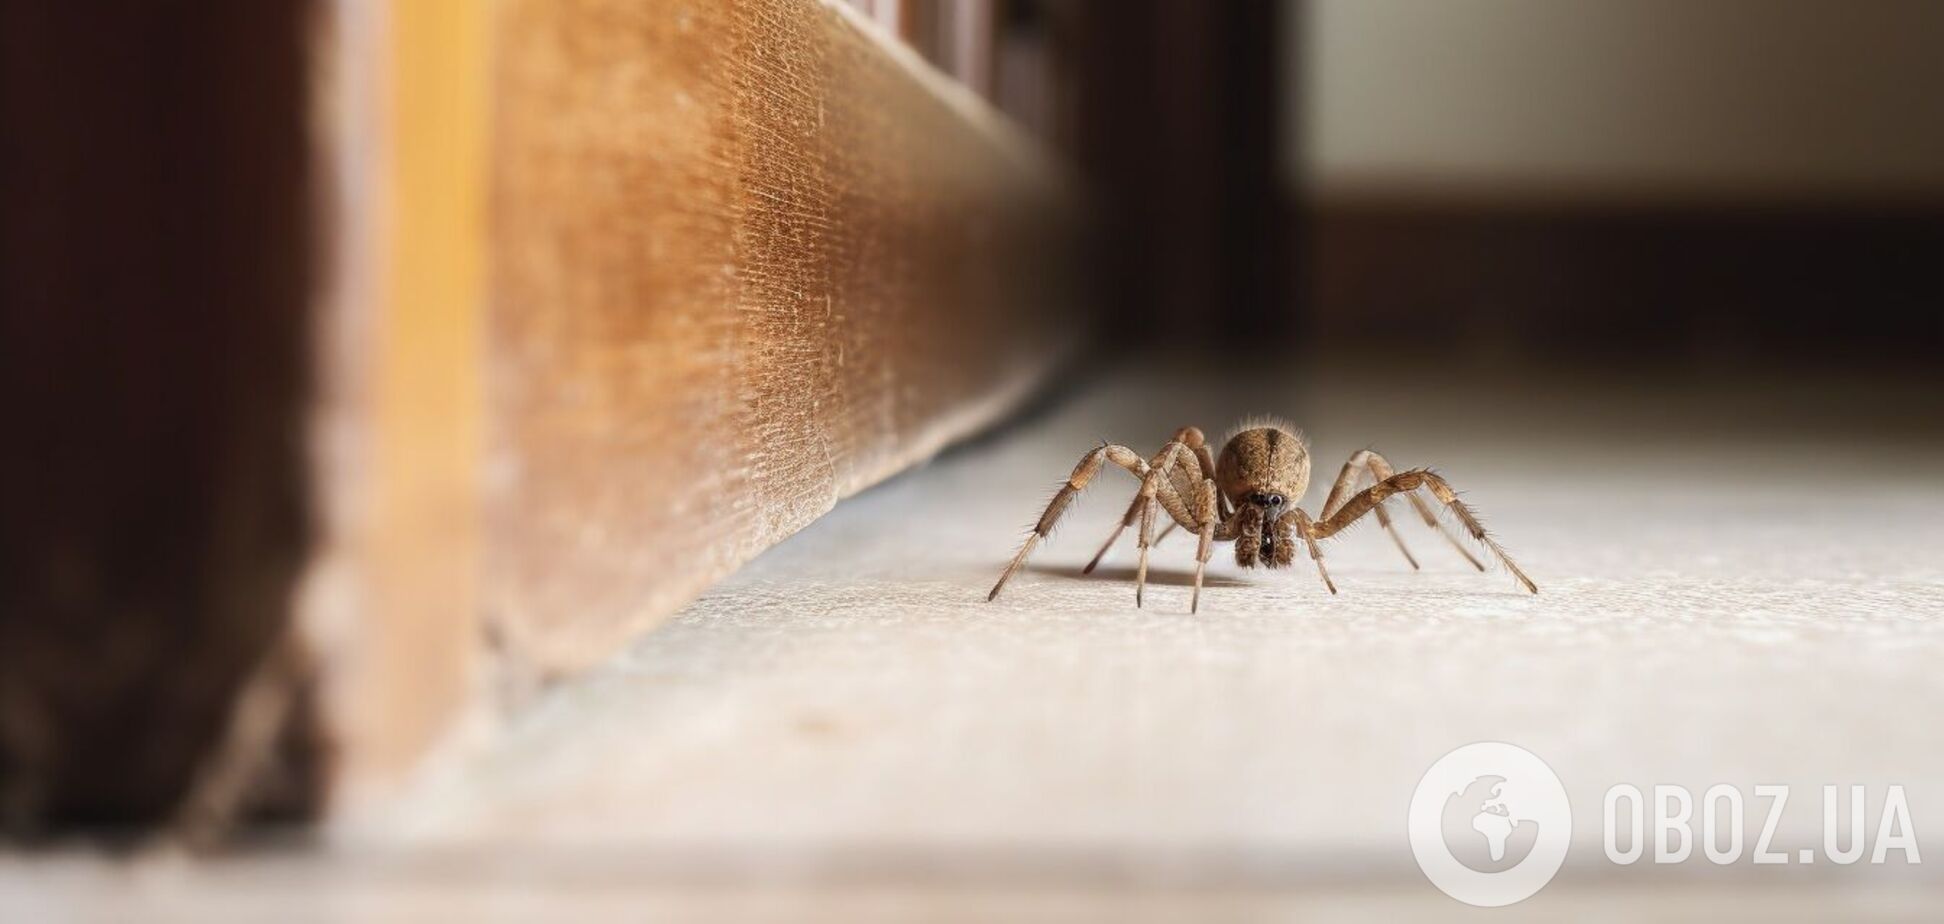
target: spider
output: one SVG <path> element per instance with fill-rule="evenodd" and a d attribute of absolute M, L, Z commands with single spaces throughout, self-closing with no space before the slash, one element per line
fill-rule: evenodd
<path fill-rule="evenodd" d="M 1122 520 L 1082 573 L 1091 573 L 1124 530 L 1139 520 L 1136 606 L 1142 605 L 1150 547 L 1179 525 L 1199 533 L 1191 612 L 1196 611 L 1213 542 L 1232 541 L 1238 566 L 1282 567 L 1294 562 L 1296 541 L 1302 541 L 1331 594 L 1338 592 L 1324 566 L 1319 543 L 1372 512 L 1414 570 L 1420 566 L 1395 529 L 1384 502 L 1403 494 L 1426 524 L 1441 534 L 1479 571 L 1485 567 L 1439 520 L 1418 490 L 1424 488 L 1455 514 L 1466 529 L 1533 594 L 1539 590 L 1487 533 L 1476 516 L 1442 477 L 1424 468 L 1397 473 L 1384 457 L 1369 449 L 1358 451 L 1345 463 L 1316 521 L 1297 504 L 1309 485 L 1310 459 L 1304 439 L 1288 425 L 1248 422 L 1224 444 L 1218 460 L 1212 458 L 1202 430 L 1183 426 L 1151 461 L 1124 446 L 1104 443 L 1082 458 L 988 594 L 991 601 L 1106 462 L 1114 463 L 1142 480 Z M 1172 520 L 1160 536 L 1150 539 L 1157 505 Z"/>

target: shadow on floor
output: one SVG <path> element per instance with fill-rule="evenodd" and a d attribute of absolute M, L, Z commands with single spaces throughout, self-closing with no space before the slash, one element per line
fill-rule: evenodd
<path fill-rule="evenodd" d="M 1102 565 L 1089 574 L 1083 574 L 1081 566 L 1042 565 L 1029 563 L 1023 570 L 1033 573 L 1102 582 L 1118 582 L 1127 584 L 1131 590 L 1136 570 L 1133 565 Z M 1158 586 L 1191 587 L 1193 583 L 1193 571 L 1189 569 L 1158 568 L 1150 565 L 1147 577 L 1148 584 Z M 1252 586 L 1252 582 L 1211 574 L 1204 577 L 1204 588 Z"/>

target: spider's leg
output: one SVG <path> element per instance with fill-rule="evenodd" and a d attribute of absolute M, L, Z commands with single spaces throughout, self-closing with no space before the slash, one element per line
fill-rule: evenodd
<path fill-rule="evenodd" d="M 1182 482 L 1171 478 L 1162 488 L 1173 492 L 1177 497 L 1190 492 L 1188 485 L 1201 479 L 1213 477 L 1214 471 L 1201 430 L 1190 426 L 1177 431 L 1171 443 L 1179 442 L 1195 450 L 1197 454 L 1190 457 L 1198 471 Z M 1134 525 L 1140 514 L 1142 500 L 1138 492 L 1127 508 L 1121 521 L 1083 570 L 1083 575 L 1092 573 L 1125 530 Z M 1152 539 L 1152 545 L 1158 546 L 1181 522 L 1170 506 L 1171 520 L 1161 533 Z M 1187 470 L 1177 468 L 1175 474 L 1180 475 Z M 1168 506 L 1164 495 L 1164 506 Z"/>
<path fill-rule="evenodd" d="M 1323 516 L 1328 517 L 1367 479 L 1379 480 L 1379 476 L 1374 475 L 1373 470 L 1382 465 L 1385 477 L 1390 474 L 1388 467 L 1374 451 L 1366 449 L 1353 454 L 1343 467 L 1322 509 Z M 1378 504 L 1374 511 L 1380 524 L 1414 570 L 1420 570 L 1420 566 L 1395 527 L 1384 504 Z"/>
<path fill-rule="evenodd" d="M 1085 455 L 1075 467 L 1066 482 L 1049 502 L 1038 522 L 990 591 L 988 601 L 995 599 L 1010 577 L 1020 569 L 1037 543 L 1047 535 L 1078 493 L 1084 489 L 1099 472 L 1104 463 L 1111 462 L 1142 478 L 1144 486 L 1148 482 L 1149 465 L 1132 450 L 1120 445 L 1104 444 Z"/>
<path fill-rule="evenodd" d="M 1421 570 L 1420 566 L 1402 538 L 1401 534 L 1395 529 L 1385 505 L 1379 504 L 1374 508 L 1373 512 L 1382 527 L 1393 541 L 1399 551 L 1414 570 Z M 1458 550 L 1469 558 L 1469 554 L 1460 546 Z"/>
<path fill-rule="evenodd" d="M 1393 468 L 1381 454 L 1365 448 L 1353 454 L 1345 464 L 1322 509 L 1322 516 L 1326 519 L 1336 513 L 1366 479 L 1372 484 L 1381 482 L 1395 475 Z M 1428 527 L 1438 532 L 1474 567 L 1482 571 L 1485 567 L 1440 520 L 1426 502 L 1415 493 L 1407 493 L 1406 498 Z M 1415 571 L 1420 566 L 1394 527 L 1385 505 L 1380 502 L 1374 510 L 1377 519 Z"/>
<path fill-rule="evenodd" d="M 1442 477 L 1425 470 L 1414 470 L 1389 476 L 1344 501 L 1335 511 L 1312 529 L 1316 538 L 1326 538 L 1338 532 L 1391 496 L 1398 494 L 1410 495 L 1420 488 L 1428 488 L 1440 502 L 1453 511 L 1473 537 L 1487 548 L 1529 592 L 1538 593 L 1536 585 L 1509 557 L 1484 528 L 1473 511 L 1458 498 L 1456 493 Z"/>
<path fill-rule="evenodd" d="M 1422 471 L 1422 477 L 1433 495 L 1454 512 L 1475 540 L 1486 546 L 1498 561 L 1504 565 L 1530 593 L 1538 594 L 1537 586 L 1512 560 L 1487 532 L 1472 510 L 1459 499 L 1457 494 L 1441 476 L 1429 471 Z"/>
<path fill-rule="evenodd" d="M 1202 471 L 1201 477 L 1205 479 L 1213 479 L 1216 474 L 1215 463 L 1207 443 L 1196 447 L 1196 459 Z M 1232 516 L 1234 511 L 1227 497 L 1217 490 L 1217 500 L 1216 515 L 1220 520 L 1226 521 Z"/>
<path fill-rule="evenodd" d="M 1163 506 L 1177 521 L 1190 520 L 1180 499 L 1168 481 L 1174 468 L 1182 457 L 1193 458 L 1190 449 L 1184 442 L 1172 441 L 1150 462 L 1136 502 L 1141 505 L 1136 578 L 1136 607 L 1142 606 L 1152 532 L 1155 506 Z"/>
<path fill-rule="evenodd" d="M 1212 553 L 1212 548 L 1219 510 L 1218 503 L 1219 492 L 1212 478 L 1203 478 L 1196 510 L 1199 520 L 1199 543 L 1197 548 L 1193 592 L 1191 599 L 1191 614 L 1198 611 L 1199 598 L 1203 584 L 1206 565 Z"/>
<path fill-rule="evenodd" d="M 1083 569 L 1082 574 L 1091 574 L 1127 527 L 1131 526 L 1139 516 L 1141 507 L 1141 498 L 1138 492 L 1131 501 L 1122 519 L 1088 564 Z"/>
<path fill-rule="evenodd" d="M 1307 513 L 1299 507 L 1291 509 L 1291 514 L 1295 519 L 1295 527 L 1307 545 L 1308 552 L 1318 569 L 1320 577 L 1333 595 L 1337 593 L 1337 589 L 1327 572 L 1322 559 L 1321 549 L 1317 542 L 1316 525 Z"/>
<path fill-rule="evenodd" d="M 1140 515 L 1141 498 L 1137 492 L 1127 509 L 1122 520 L 1083 570 L 1082 574 L 1091 574 L 1097 567 L 1125 529 L 1133 525 Z M 1160 534 L 1155 537 L 1152 544 L 1158 546 L 1177 525 L 1171 520 Z"/>

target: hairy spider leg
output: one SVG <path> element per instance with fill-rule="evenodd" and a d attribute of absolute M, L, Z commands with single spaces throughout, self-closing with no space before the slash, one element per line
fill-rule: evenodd
<path fill-rule="evenodd" d="M 1335 513 L 1364 482 L 1366 476 L 1372 485 L 1395 475 L 1393 468 L 1381 454 L 1365 448 L 1353 454 L 1345 464 L 1322 509 L 1322 515 L 1326 519 Z M 1419 495 L 1411 492 L 1405 496 L 1426 525 L 1441 535 L 1476 569 L 1482 571 L 1486 568 L 1441 521 Z M 1377 519 L 1415 570 L 1420 567 L 1393 526 L 1384 504 L 1380 503 L 1374 510 Z"/>
<path fill-rule="evenodd" d="M 1195 450 L 1196 454 L 1191 459 L 1198 470 L 1184 478 L 1180 484 L 1173 479 L 1161 486 L 1180 495 L 1195 481 L 1212 478 L 1215 470 L 1203 433 L 1198 428 L 1187 426 L 1177 431 L 1171 442 L 1182 442 Z M 1126 529 L 1134 525 L 1140 515 L 1142 499 L 1137 489 L 1118 525 L 1083 569 L 1082 574 L 1091 574 Z M 1152 544 L 1157 547 L 1180 523 L 1171 516 L 1170 521 L 1160 534 L 1154 538 Z M 1218 509 L 1218 516 L 1226 520 L 1228 513 L 1224 506 Z M 1186 469 L 1176 469 L 1176 474 L 1184 473 Z"/>
<path fill-rule="evenodd" d="M 1085 454 L 1077 464 L 1067 480 L 1049 502 L 1037 523 L 989 593 L 988 601 L 995 599 L 1006 583 L 1022 566 L 1037 543 L 1046 536 L 1074 499 L 1095 477 L 1106 462 L 1112 462 L 1145 481 L 1150 472 L 1149 464 L 1130 448 L 1115 444 L 1104 444 Z"/>
<path fill-rule="evenodd" d="M 1443 478 L 1430 471 L 1419 469 L 1393 475 L 1354 495 L 1313 528 L 1315 539 L 1327 538 L 1351 524 L 1389 497 L 1399 494 L 1409 495 L 1421 488 L 1428 488 L 1433 495 L 1455 514 L 1471 535 L 1488 549 L 1529 592 L 1536 594 L 1538 590 L 1535 584 L 1510 558 L 1484 528 L 1473 511 L 1459 499 L 1456 493 Z"/>

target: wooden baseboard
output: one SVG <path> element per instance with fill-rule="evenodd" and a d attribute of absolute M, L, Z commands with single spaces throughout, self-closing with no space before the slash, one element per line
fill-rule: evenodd
<path fill-rule="evenodd" d="M 516 0 L 368 8 L 344 54 L 384 54 L 389 77 L 363 87 L 369 139 L 349 132 L 343 177 L 376 177 L 371 188 L 343 187 L 346 212 L 362 215 L 337 312 L 336 432 L 349 435 L 350 455 L 324 465 L 336 532 L 304 599 L 329 672 L 345 792 L 383 791 L 429 746 L 471 717 L 487 720 L 526 691 L 595 662 L 833 504 L 994 420 L 1036 385 L 1066 348 L 1054 324 L 1064 244 L 1056 181 L 1038 152 L 986 108 L 845 7 L 815 0 L 754 0 L 725 4 Z"/>
<path fill-rule="evenodd" d="M 1055 186 L 1036 153 L 984 107 L 843 5 L 799 0 L 677 5 L 594 0 L 518 0 L 499 6 L 491 290 L 487 619 L 509 667 L 545 676 L 579 667 L 657 621 L 718 577 L 855 492 L 994 419 L 1036 382 L 1062 348 L 1052 292 Z"/>
<path fill-rule="evenodd" d="M 127 29 L 101 30 L 90 15 L 12 9 L 0 16 L 5 152 L 0 367 L 12 445 L 0 474 L 0 824 L 10 830 L 90 822 L 218 828 L 238 810 L 306 818 L 336 798 L 386 788 L 470 717 L 492 718 L 514 693 L 593 663 L 834 503 L 997 419 L 1048 373 L 1076 326 L 1060 323 L 1064 236 L 1057 182 L 1036 151 L 986 108 L 846 6 L 815 0 L 744 0 L 715 4 L 597 0 L 251 2 L 139 15 Z"/>

